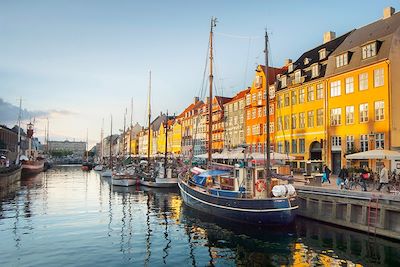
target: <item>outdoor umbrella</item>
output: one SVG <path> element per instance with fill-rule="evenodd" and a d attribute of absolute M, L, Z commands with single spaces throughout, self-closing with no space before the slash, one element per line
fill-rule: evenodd
<path fill-rule="evenodd" d="M 380 149 L 376 149 L 374 150 L 370 150 L 362 152 L 346 155 L 346 159 L 355 160 L 375 159 L 381 160 L 385 160 L 400 159 L 400 152 L 389 150 Z"/>

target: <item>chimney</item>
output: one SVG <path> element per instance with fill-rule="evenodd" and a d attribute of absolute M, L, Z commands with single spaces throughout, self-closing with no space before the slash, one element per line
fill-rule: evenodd
<path fill-rule="evenodd" d="M 383 19 L 386 19 L 390 17 L 395 13 L 395 9 L 392 7 L 386 7 L 385 9 L 384 7 L 383 14 Z"/>
<path fill-rule="evenodd" d="M 335 32 L 329 31 L 327 32 L 325 32 L 323 36 L 323 44 L 327 43 L 327 42 L 331 41 L 336 38 L 336 36 Z"/>
<path fill-rule="evenodd" d="M 197 103 L 199 101 L 199 97 L 194 97 L 194 103 Z"/>
<path fill-rule="evenodd" d="M 285 59 L 284 64 L 286 66 L 287 66 L 292 63 L 292 59 Z"/>

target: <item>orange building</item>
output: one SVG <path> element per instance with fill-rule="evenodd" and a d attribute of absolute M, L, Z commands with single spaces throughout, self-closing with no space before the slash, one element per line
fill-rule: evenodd
<path fill-rule="evenodd" d="M 256 74 L 255 79 L 249 91 L 246 95 L 245 107 L 246 143 L 249 147 L 249 152 L 258 152 L 263 153 L 264 151 L 266 140 L 266 74 L 265 76 L 266 69 L 264 65 L 259 65 L 256 70 Z M 286 68 L 277 68 L 269 67 L 268 70 L 269 77 L 268 78 L 270 102 L 269 104 L 270 124 L 270 135 L 271 145 L 273 145 L 275 127 L 274 123 L 275 119 L 274 113 L 275 109 L 275 94 L 274 83 L 277 75 L 284 72 Z"/>

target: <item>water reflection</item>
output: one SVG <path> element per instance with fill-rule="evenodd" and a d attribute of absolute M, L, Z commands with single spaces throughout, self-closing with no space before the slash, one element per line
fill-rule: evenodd
<path fill-rule="evenodd" d="M 240 225 L 197 212 L 183 205 L 178 190 L 131 187 L 113 187 L 108 179 L 101 178 L 95 171 L 87 173 L 81 171 L 79 167 L 58 167 L 45 173 L 23 179 L 14 191 L 1 199 L 0 206 L 0 240 L 9 246 L 0 246 L 0 266 L 27 265 L 83 265 L 112 266 L 116 265 L 155 266 L 165 265 L 170 266 L 293 266 L 301 265 L 310 266 L 320 265 L 325 266 L 359 265 L 400 266 L 398 258 L 400 247 L 396 242 L 371 236 L 300 218 L 296 219 L 296 224 L 283 228 L 257 228 Z"/>

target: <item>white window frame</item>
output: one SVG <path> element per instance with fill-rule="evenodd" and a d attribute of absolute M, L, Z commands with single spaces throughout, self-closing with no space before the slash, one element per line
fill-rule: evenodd
<path fill-rule="evenodd" d="M 360 123 L 364 123 L 368 122 L 369 118 L 368 103 L 363 103 L 359 105 L 359 109 Z"/>
<path fill-rule="evenodd" d="M 338 68 L 344 66 L 348 64 L 348 52 L 341 54 L 337 56 L 336 57 L 336 67 Z"/>
<path fill-rule="evenodd" d="M 354 106 L 346 106 L 346 125 L 353 124 L 354 124 Z"/>
<path fill-rule="evenodd" d="M 312 111 L 308 111 L 307 114 L 307 127 L 311 128 L 314 127 L 314 110 L 310 110 Z"/>
<path fill-rule="evenodd" d="M 385 116 L 384 111 L 384 101 L 382 100 L 378 101 L 375 101 L 374 105 L 375 109 L 375 121 L 380 121 L 384 120 Z"/>
<path fill-rule="evenodd" d="M 369 147 L 368 142 L 369 144 L 368 134 L 364 134 L 360 135 L 360 148 L 362 152 L 370 150 L 369 149 Z"/>
<path fill-rule="evenodd" d="M 316 100 L 315 99 L 315 95 L 314 86 L 309 86 L 307 89 L 307 100 L 308 102 Z"/>
<path fill-rule="evenodd" d="M 341 125 L 341 110 L 343 109 L 339 108 L 335 108 L 331 109 L 331 126 L 336 126 Z"/>
<path fill-rule="evenodd" d="M 383 133 L 376 133 L 375 136 L 375 149 L 384 149 L 385 143 L 385 134 Z"/>
<path fill-rule="evenodd" d="M 317 84 L 316 89 L 316 98 L 317 100 L 322 99 L 323 99 L 324 95 L 323 88 L 324 90 L 323 84 Z"/>
<path fill-rule="evenodd" d="M 319 75 L 319 64 L 316 64 L 312 65 L 311 69 L 312 73 L 312 78 L 318 77 Z"/>
<path fill-rule="evenodd" d="M 367 90 L 368 88 L 368 73 L 364 72 L 366 73 L 360 73 L 359 76 L 359 89 L 360 91 Z"/>
<path fill-rule="evenodd" d="M 330 96 L 332 97 L 336 97 L 341 95 L 341 80 L 336 80 L 338 81 L 334 81 L 330 83 Z"/>
<path fill-rule="evenodd" d="M 363 46 L 362 45 L 361 51 L 362 49 L 362 58 L 363 60 L 366 59 L 373 57 L 377 55 L 377 41 L 370 43 Z"/>
<path fill-rule="evenodd" d="M 346 94 L 354 93 L 354 77 L 347 77 L 345 80 L 345 90 Z"/>
<path fill-rule="evenodd" d="M 379 68 L 374 70 L 374 88 L 379 87 L 384 85 L 384 70 L 383 68 Z"/>

